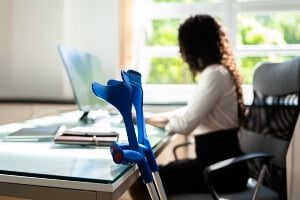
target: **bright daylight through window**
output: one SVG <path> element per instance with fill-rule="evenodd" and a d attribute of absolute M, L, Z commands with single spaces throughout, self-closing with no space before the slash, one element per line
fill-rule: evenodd
<path fill-rule="evenodd" d="M 201 13 L 209 14 L 217 18 L 226 27 L 238 65 L 242 72 L 244 84 L 251 84 L 254 67 L 260 62 L 268 61 L 273 62 L 280 62 L 300 55 L 300 1 L 296 0 L 189 0 L 137 0 L 137 7 L 139 10 L 136 23 L 137 31 L 135 54 L 138 55 L 136 59 L 136 64 L 143 75 L 145 84 L 188 84 L 192 83 L 191 76 L 186 65 L 180 57 L 177 39 L 177 30 L 180 23 L 189 16 Z"/>

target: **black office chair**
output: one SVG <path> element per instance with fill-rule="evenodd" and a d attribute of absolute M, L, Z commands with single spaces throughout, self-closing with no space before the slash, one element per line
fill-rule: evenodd
<path fill-rule="evenodd" d="M 245 200 L 250 199 L 273 200 L 287 200 L 286 157 L 290 142 L 299 116 L 300 100 L 299 96 L 300 92 L 300 57 L 281 63 L 264 63 L 259 65 L 254 72 L 253 87 L 254 99 L 252 104 L 249 108 L 245 126 L 240 129 L 239 134 L 239 139 L 241 147 L 245 155 L 216 163 L 207 167 L 204 171 L 205 180 L 210 193 L 206 194 L 184 194 L 169 197 L 169 200 L 189 200 L 198 199 L 202 200 L 211 199 L 230 199 Z M 249 170 L 249 180 L 246 189 L 238 193 L 230 194 L 218 194 L 211 181 L 212 173 L 242 162 L 247 162 Z M 227 183 L 230 184 L 230 179 Z"/>

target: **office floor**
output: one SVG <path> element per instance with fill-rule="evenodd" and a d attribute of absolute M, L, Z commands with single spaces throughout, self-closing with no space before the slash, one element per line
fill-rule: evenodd
<path fill-rule="evenodd" d="M 0 196 L 0 200 L 28 200 L 30 199 L 16 198 L 14 197 Z M 132 200 L 132 199 L 128 192 L 125 192 L 120 198 L 119 200 Z"/>
<path fill-rule="evenodd" d="M 29 200 L 27 199 L 20 198 L 10 197 L 4 196 L 0 196 L 0 200 Z M 124 198 L 124 200 L 125 200 L 125 199 Z"/>
<path fill-rule="evenodd" d="M 126 191 L 120 198 L 119 200 L 132 200 L 132 199 L 129 193 Z M 1 198 L 0 200 L 2 200 Z"/>
<path fill-rule="evenodd" d="M 30 199 L 16 198 L 14 197 L 0 196 L 0 200 L 28 200 Z M 128 192 L 125 192 L 120 198 L 119 200 L 132 200 L 132 199 Z"/>

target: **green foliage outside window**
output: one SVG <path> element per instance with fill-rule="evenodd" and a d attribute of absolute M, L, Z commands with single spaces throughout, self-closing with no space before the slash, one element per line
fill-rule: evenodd
<path fill-rule="evenodd" d="M 180 19 L 171 19 L 165 20 L 159 19 L 161 20 L 153 20 L 152 22 L 151 31 L 148 31 L 148 33 L 146 33 L 147 43 L 148 46 L 178 46 L 178 41 L 177 36 L 178 38 L 178 32 L 177 30 L 181 21 Z"/>
<path fill-rule="evenodd" d="M 243 14 L 238 15 L 238 45 L 275 45 L 300 44 L 300 26 L 298 26 L 300 19 L 300 14 L 288 13 L 290 14 L 280 14 L 262 15 L 258 16 Z M 178 57 L 179 58 L 152 58 L 151 63 L 151 67 L 147 83 L 192 83 L 191 77 L 187 66 L 183 63 L 182 59 Z M 165 19 L 161 20 L 153 20 L 151 28 L 147 33 L 147 46 L 178 46 L 177 35 L 177 30 L 179 25 L 182 20 L 180 19 Z M 273 56 L 264 56 L 244 57 L 238 58 L 238 65 L 240 66 L 244 81 L 245 84 L 251 84 L 252 82 L 253 70 L 256 65 L 261 62 L 280 62 L 293 57 L 283 57 Z M 177 1 L 175 0 L 159 0 L 160 2 L 165 1 L 163 2 Z"/>
<path fill-rule="evenodd" d="M 261 57 L 255 56 L 251 57 L 244 57 L 239 59 L 238 62 L 239 66 L 243 66 L 241 68 L 241 72 L 243 79 L 243 83 L 246 84 L 252 84 L 252 81 L 254 69 L 257 64 L 263 62 L 282 62 L 286 60 L 294 58 L 291 56 L 263 56 Z"/>
<path fill-rule="evenodd" d="M 265 15 L 255 16 L 243 14 L 239 15 L 238 16 L 239 40 L 239 44 L 247 45 L 250 44 L 256 45 L 259 44 L 269 45 L 274 44 L 278 45 L 291 44 L 300 44 L 300 26 L 299 28 L 300 14 L 279 14 Z"/>
<path fill-rule="evenodd" d="M 173 84 L 188 83 L 192 83 L 192 80 L 190 72 L 189 72 L 187 64 L 184 63 L 182 59 L 178 57 L 179 58 L 153 58 L 151 61 L 151 65 L 150 74 L 148 79 L 148 83 L 165 84 L 171 83 Z"/>
<path fill-rule="evenodd" d="M 300 14 L 273 14 L 271 15 L 252 16 L 250 15 L 238 15 L 238 22 L 239 34 L 238 41 L 239 45 L 275 45 L 296 44 L 300 44 L 300 27 L 295 25 L 300 21 Z M 285 60 L 293 58 L 290 56 L 280 57 L 276 56 L 256 56 L 252 57 L 244 57 L 239 59 L 238 63 L 241 68 L 241 71 L 245 84 L 251 84 L 254 70 L 254 68 L 258 63 L 263 62 L 282 62 Z"/>

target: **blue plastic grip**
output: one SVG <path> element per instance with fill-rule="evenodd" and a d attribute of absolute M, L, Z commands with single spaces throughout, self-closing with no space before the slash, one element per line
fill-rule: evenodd
<path fill-rule="evenodd" d="M 132 149 L 138 151 L 138 144 L 132 119 L 132 115 L 131 111 L 132 107 L 132 102 L 131 95 L 132 89 L 130 85 L 128 85 L 129 80 L 126 82 L 117 81 L 113 80 L 109 80 L 107 86 L 105 86 L 96 82 L 92 83 L 92 90 L 96 96 L 106 101 L 111 104 L 118 109 L 122 116 L 124 121 L 128 139 L 128 141 Z"/>
<path fill-rule="evenodd" d="M 145 156 L 140 153 L 133 150 L 129 150 L 117 149 L 113 151 L 112 152 L 112 156 L 114 161 L 119 164 L 126 164 L 137 163 L 144 162 Z"/>
<path fill-rule="evenodd" d="M 143 94 L 141 76 L 142 75 L 138 72 L 133 70 L 128 70 L 127 72 L 131 85 L 133 89 L 132 96 L 133 103 L 136 111 L 137 124 L 138 130 L 138 140 L 139 144 L 143 144 L 147 149 L 145 152 L 145 155 L 147 158 L 149 166 L 152 172 L 155 172 L 159 170 L 150 142 L 147 137 L 145 125 L 145 122 L 143 110 Z"/>

